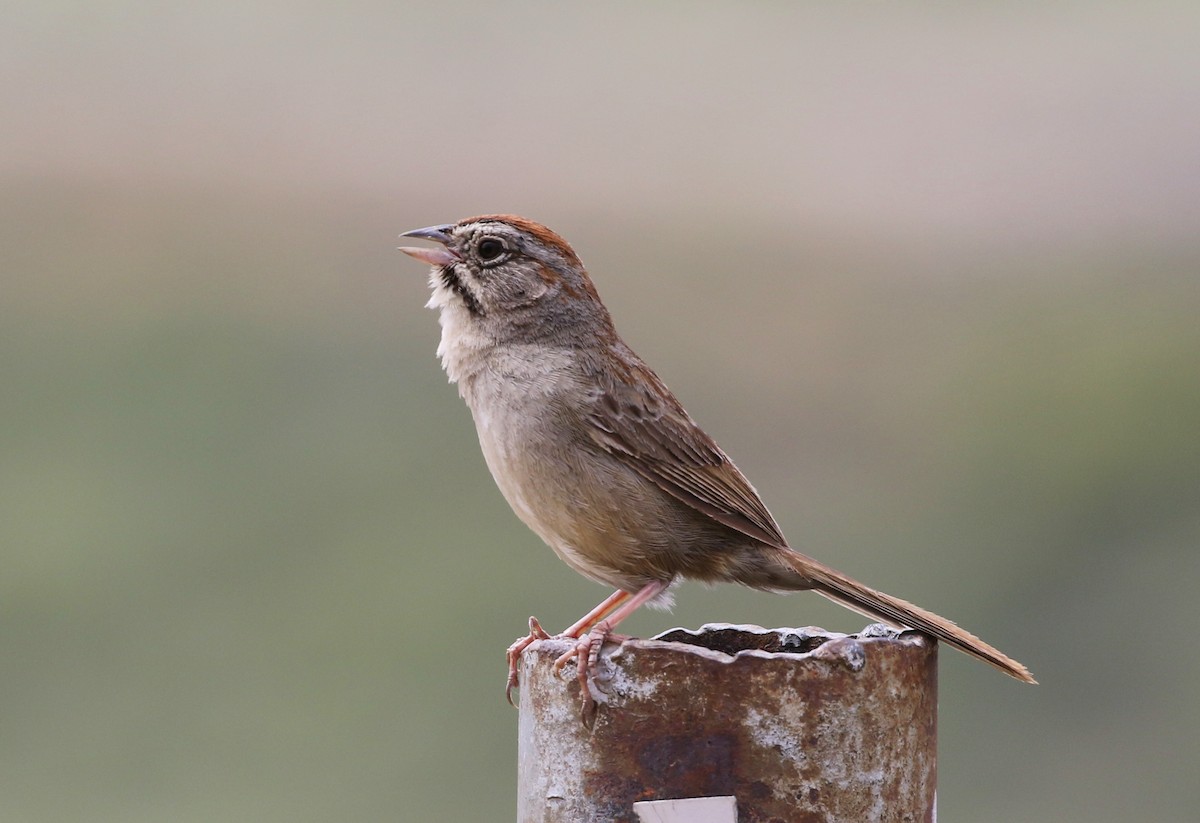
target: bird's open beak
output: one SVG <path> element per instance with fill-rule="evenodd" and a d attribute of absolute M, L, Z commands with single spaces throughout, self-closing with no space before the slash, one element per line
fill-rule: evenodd
<path fill-rule="evenodd" d="M 413 237 L 431 240 L 443 246 L 439 248 L 407 247 L 400 247 L 399 250 L 417 259 L 435 266 L 445 266 L 462 260 L 461 255 L 444 245 L 452 239 L 449 231 L 453 228 L 453 224 L 446 224 L 418 229 L 403 233 L 400 237 Z"/>

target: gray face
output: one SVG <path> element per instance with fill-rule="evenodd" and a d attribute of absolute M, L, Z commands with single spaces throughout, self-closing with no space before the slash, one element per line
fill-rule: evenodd
<path fill-rule="evenodd" d="M 510 216 L 486 216 L 409 233 L 442 244 L 441 249 L 404 249 L 406 252 L 435 266 L 429 280 L 434 293 L 429 305 L 442 311 L 444 326 L 448 320 L 461 331 L 494 341 L 553 337 L 569 338 L 585 329 L 611 329 L 611 321 L 577 256 L 561 237 L 535 223 Z"/>
<path fill-rule="evenodd" d="M 457 225 L 448 232 L 450 238 L 446 246 L 458 259 L 441 267 L 437 276 L 440 286 L 452 293 L 450 299 L 459 301 L 473 317 L 481 318 L 529 309 L 553 290 L 559 278 L 557 272 L 564 267 L 563 259 L 554 259 L 549 249 L 537 243 L 529 233 L 517 227 L 499 221 L 473 221 Z"/>

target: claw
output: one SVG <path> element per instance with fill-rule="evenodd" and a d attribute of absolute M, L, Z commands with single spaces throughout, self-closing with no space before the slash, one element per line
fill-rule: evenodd
<path fill-rule="evenodd" d="M 507 680 L 505 692 L 506 700 L 512 708 L 518 708 L 512 697 L 513 689 L 518 687 L 518 681 L 515 670 L 510 669 Z"/>
<path fill-rule="evenodd" d="M 609 631 L 608 626 L 602 623 L 598 628 L 603 628 L 602 633 L 594 630 L 581 639 L 578 645 L 577 666 L 581 699 L 580 716 L 584 726 L 590 729 L 594 726 L 598 703 L 606 697 L 596 684 L 592 673 L 598 669 L 599 655 Z"/>
<path fill-rule="evenodd" d="M 620 642 L 627 640 L 627 636 L 613 634 L 606 620 L 602 621 L 589 632 L 581 637 L 575 645 L 555 660 L 552 669 L 557 675 L 572 660 L 576 661 L 577 671 L 576 675 L 581 697 L 581 719 L 586 727 L 592 728 L 596 715 L 598 703 L 606 701 L 607 693 L 600 687 L 599 682 L 610 678 L 603 677 L 599 674 L 600 668 L 599 661 L 601 652 L 606 641 L 613 640 Z"/>
<path fill-rule="evenodd" d="M 583 725 L 590 732 L 594 727 L 598 709 L 598 702 L 589 695 L 583 702 L 581 707 L 580 718 Z"/>
<path fill-rule="evenodd" d="M 529 634 L 516 640 L 508 649 L 506 653 L 508 665 L 508 676 L 505 694 L 507 702 L 515 708 L 516 704 L 511 697 L 513 689 L 518 687 L 519 681 L 517 671 L 523 652 L 534 643 L 540 640 L 550 639 L 550 635 L 543 629 L 536 617 L 532 616 L 529 619 Z"/>

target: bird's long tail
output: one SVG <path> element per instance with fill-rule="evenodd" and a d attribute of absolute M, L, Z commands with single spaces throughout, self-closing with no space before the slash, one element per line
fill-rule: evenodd
<path fill-rule="evenodd" d="M 1037 683 L 1026 667 L 948 620 L 908 602 L 875 590 L 811 558 L 790 550 L 781 553 L 781 559 L 797 573 L 808 581 L 812 590 L 835 602 L 872 619 L 879 620 L 899 628 L 915 629 L 932 636 L 1026 683 Z"/>

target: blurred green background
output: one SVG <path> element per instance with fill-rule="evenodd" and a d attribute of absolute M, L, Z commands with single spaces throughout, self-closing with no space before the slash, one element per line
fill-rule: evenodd
<path fill-rule="evenodd" d="M 438 333 L 420 266 L 394 251 L 399 231 L 485 212 L 514 211 L 548 223 L 576 245 L 625 334 L 754 481 L 795 545 L 877 586 L 952 617 L 1029 665 L 1043 685 L 1026 688 L 949 650 L 942 655 L 939 801 L 942 820 L 1191 821 L 1200 802 L 1200 684 L 1193 602 L 1200 571 L 1200 52 L 1194 43 L 1200 8 L 1189 3 L 931 4 L 302 4 L 220 1 L 204 4 L 16 2 L 0 11 L 0 519 L 0 821 L 152 821 L 507 820 L 515 816 L 515 713 L 503 702 L 503 652 L 531 612 L 560 629 L 606 594 L 559 563 L 508 511 L 481 462 L 469 416 L 433 357 Z M 638 635 L 715 620 L 856 630 L 864 621 L 817 598 L 684 586 L 674 615 L 643 612 L 628 625 Z"/>

